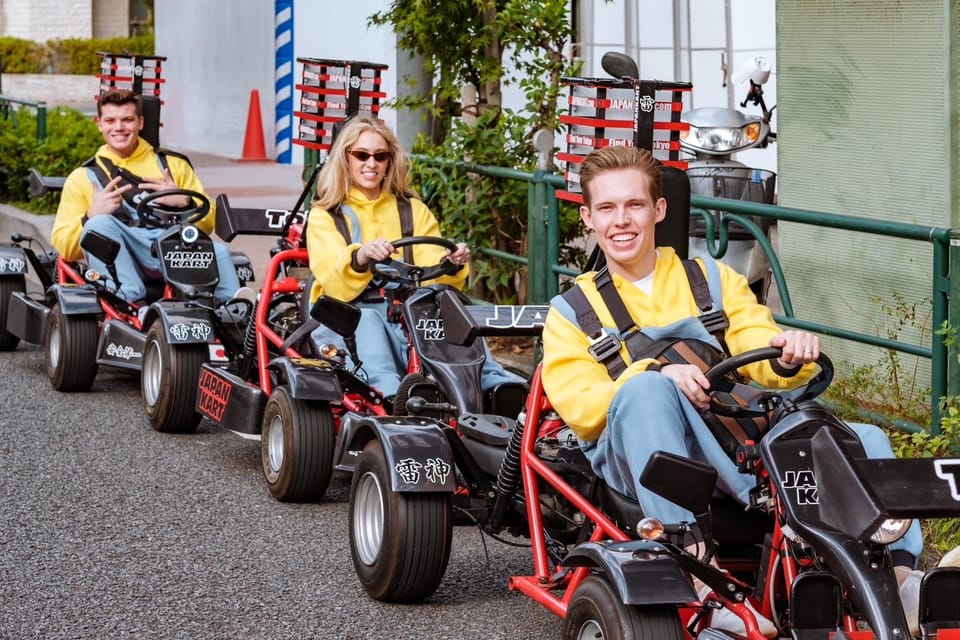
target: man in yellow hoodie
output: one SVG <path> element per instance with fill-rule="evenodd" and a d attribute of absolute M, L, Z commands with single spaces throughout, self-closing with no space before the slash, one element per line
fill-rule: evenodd
<path fill-rule="evenodd" d="M 119 295 L 130 303 L 142 305 L 146 294 L 144 278 L 160 278 L 160 260 L 151 254 L 152 243 L 165 230 L 141 226 L 136 211 L 137 203 L 149 193 L 179 188 L 203 193 L 203 186 L 186 157 L 171 153 L 158 153 L 140 134 L 144 124 L 140 97 L 132 91 L 115 89 L 103 93 L 97 104 L 97 124 L 105 142 L 92 159 L 72 172 L 65 182 L 51 236 L 51 244 L 65 260 L 72 261 L 85 259 L 89 266 L 103 274 L 109 273 L 104 263 L 81 249 L 80 240 L 90 229 L 120 241 L 121 248 L 115 264 L 120 286 Z M 238 291 L 240 285 L 227 245 L 215 241 L 214 246 L 220 279 L 214 295 L 218 302 L 226 302 Z M 211 203 L 210 212 L 195 225 L 207 234 L 214 232 L 215 211 Z M 187 206 L 189 198 L 175 195 L 153 201 L 172 207 Z"/>
<path fill-rule="evenodd" d="M 653 341 L 664 339 L 698 339 L 721 349 L 714 321 L 706 326 L 686 268 L 673 249 L 654 245 L 654 228 L 666 215 L 660 164 L 648 151 L 630 147 L 608 147 L 592 151 L 580 165 L 580 182 L 584 198 L 581 217 L 606 258 L 606 271 L 581 274 L 575 282 L 587 307 L 566 293 L 553 299 L 544 327 L 542 384 L 554 408 L 575 433 L 593 469 L 612 488 L 637 500 L 646 514 L 670 523 L 693 521 L 692 514 L 643 487 L 638 480 L 650 455 L 657 449 L 705 462 L 718 469 L 718 489 L 746 504 L 753 479 L 741 473 L 699 413 L 709 407 L 709 384 L 699 367 L 691 364 L 663 364 L 640 349 L 633 349 L 606 301 L 614 290 L 634 326 Z M 728 324 L 721 334 L 730 355 L 768 346 L 783 348 L 781 357 L 747 366 L 747 377 L 768 388 L 787 388 L 809 378 L 820 351 L 820 340 L 810 332 L 779 329 L 768 308 L 758 303 L 745 278 L 723 263 L 708 259 L 692 263 L 705 277 L 714 309 L 724 313 Z M 910 573 L 922 551 L 922 535 L 915 521 L 904 538 L 889 546 L 901 581 Z M 874 425 L 852 424 L 870 458 L 894 458 L 886 434 Z M 714 616 L 713 626 L 743 633 L 743 623 L 725 610 Z M 761 630 L 768 636 L 776 631 L 771 622 L 757 615 Z M 598 350 L 603 335 L 612 347 Z"/>

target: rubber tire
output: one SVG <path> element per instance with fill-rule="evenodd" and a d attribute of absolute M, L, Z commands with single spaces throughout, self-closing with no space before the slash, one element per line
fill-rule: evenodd
<path fill-rule="evenodd" d="M 14 292 L 25 292 L 25 278 L 21 274 L 20 276 L 8 276 L 0 277 L 0 352 L 12 351 L 16 348 L 20 341 L 19 337 L 7 331 L 7 318 L 10 299 Z"/>
<path fill-rule="evenodd" d="M 202 417 L 195 409 L 198 384 L 202 365 L 209 360 L 209 346 L 205 343 L 195 343 L 171 345 L 167 340 L 167 333 L 162 321 L 156 320 L 150 326 L 146 335 L 141 370 L 141 393 L 145 410 L 151 427 L 158 432 L 171 433 L 186 433 L 195 431 Z"/>
<path fill-rule="evenodd" d="M 371 598 L 385 602 L 408 603 L 422 601 L 435 592 L 445 573 L 450 553 L 452 530 L 452 514 L 451 495 L 447 493 L 399 493 L 390 490 L 390 472 L 382 444 L 375 438 L 366 445 L 356 466 L 351 485 L 349 509 L 350 544 L 354 567 L 362 586 Z M 359 543 L 368 549 L 365 553 L 358 549 Z M 368 557 L 366 561 L 360 557 L 362 553 Z"/>
<path fill-rule="evenodd" d="M 297 400 L 291 396 L 286 386 L 279 386 L 274 389 L 265 407 L 261 430 L 261 459 L 263 472 L 269 491 L 275 499 L 285 502 L 307 502 L 321 500 L 327 490 L 332 474 L 335 437 L 333 413 L 326 402 Z"/>
<path fill-rule="evenodd" d="M 63 392 L 76 392 L 89 390 L 93 383 L 97 373 L 97 354 L 99 334 L 99 323 L 97 317 L 92 315 L 64 315 L 58 302 L 53 306 L 49 316 L 45 342 L 45 357 L 47 374 L 54 389 Z"/>
<path fill-rule="evenodd" d="M 664 605 L 633 606 L 624 604 L 618 593 L 605 578 L 599 575 L 590 575 L 579 584 L 566 613 L 562 635 L 563 640 L 652 640 L 682 640 L 685 636 L 676 607 Z"/>

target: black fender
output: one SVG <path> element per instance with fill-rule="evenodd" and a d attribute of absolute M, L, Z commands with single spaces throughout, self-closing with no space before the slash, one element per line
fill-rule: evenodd
<path fill-rule="evenodd" d="M 97 364 L 106 365 L 139 371 L 142 366 L 142 359 L 146 341 L 146 335 L 123 321 L 111 318 L 103 323 L 100 334 L 97 353 Z"/>
<path fill-rule="evenodd" d="M 40 300 L 25 292 L 16 291 L 11 294 L 6 321 L 6 330 L 10 333 L 29 343 L 36 344 L 44 344 L 46 337 L 46 333 L 51 307 L 47 305 L 48 299 Z"/>
<path fill-rule="evenodd" d="M 276 376 L 276 386 L 284 385 L 288 386 L 291 397 L 298 400 L 310 400 L 315 401 L 338 402 L 342 400 L 344 393 L 335 368 L 329 363 L 322 360 L 302 358 L 279 357 L 270 361 L 266 367 Z"/>
<path fill-rule="evenodd" d="M 26 253 L 21 247 L 15 246 L 0 246 L 0 277 L 15 276 L 25 275 L 27 272 L 28 259 Z"/>
<path fill-rule="evenodd" d="M 657 541 L 637 540 L 622 542 L 608 540 L 599 542 L 589 542 L 576 546 L 560 563 L 569 567 L 588 567 L 602 571 L 621 597 L 623 603 L 629 605 L 684 604 L 698 600 L 698 596 L 694 590 L 690 576 L 683 568 L 675 552 Z"/>
<path fill-rule="evenodd" d="M 184 302 L 168 300 L 152 303 L 144 319 L 144 327 L 148 327 L 157 320 L 163 323 L 168 343 L 173 345 L 178 344 L 214 343 L 217 339 L 211 312 L 207 309 Z"/>
<path fill-rule="evenodd" d="M 98 314 L 102 313 L 99 297 L 96 290 L 92 285 L 58 284 L 52 288 L 53 294 L 60 306 L 61 312 L 65 315 L 75 315 Z"/>
<path fill-rule="evenodd" d="M 444 492 L 451 493 L 456 489 L 454 456 L 443 430 L 448 428 L 431 419 L 411 416 L 388 416 L 378 417 L 347 414 L 342 420 L 334 456 L 335 470 L 352 472 L 365 444 L 375 438 L 383 444 L 387 465 L 391 470 L 391 490 L 395 492 Z"/>

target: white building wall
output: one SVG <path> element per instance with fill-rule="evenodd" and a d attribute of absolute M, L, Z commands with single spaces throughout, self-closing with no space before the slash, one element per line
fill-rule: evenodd
<path fill-rule="evenodd" d="M 130 0 L 94 0 L 92 10 L 92 37 L 99 38 L 128 37 L 130 33 Z"/>
<path fill-rule="evenodd" d="M 67 2 L 60 0 L 0 0 L 0 35 L 42 42 L 53 39 L 80 38 L 89 38 L 92 34 L 92 0 L 71 0 Z"/>

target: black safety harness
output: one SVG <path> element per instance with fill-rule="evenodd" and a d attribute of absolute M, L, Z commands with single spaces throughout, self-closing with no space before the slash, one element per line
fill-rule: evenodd
<path fill-rule="evenodd" d="M 122 167 L 118 167 L 108 158 L 101 156 L 93 156 L 81 165 L 94 174 L 103 189 L 110 181 L 119 176 L 121 179 L 117 187 L 129 185 L 130 188 L 123 192 L 122 197 L 125 204 L 134 211 L 147 191 L 138 187 L 145 179 Z M 188 157 L 182 154 L 164 149 L 155 150 L 162 171 L 166 172 L 169 168 L 167 156 L 175 156 L 182 159 L 192 166 Z M 140 222 L 130 214 L 122 204 L 112 215 L 128 226 L 136 227 L 140 226 Z"/>

